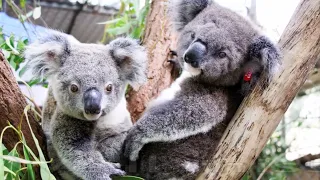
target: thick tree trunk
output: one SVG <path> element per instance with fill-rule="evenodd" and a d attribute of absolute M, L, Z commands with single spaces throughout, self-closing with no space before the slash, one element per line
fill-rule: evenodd
<path fill-rule="evenodd" d="M 314 67 L 316 62 L 320 57 L 320 0 L 303 0 L 301 4 L 297 7 L 296 11 L 283 34 L 279 42 L 284 57 L 282 61 L 282 68 L 272 81 L 269 87 L 263 91 L 257 86 L 248 98 L 246 98 L 230 123 L 221 141 L 207 167 L 200 175 L 197 179 L 240 179 L 248 169 L 254 162 L 259 155 L 270 136 L 279 123 L 288 107 L 310 72 Z"/>
<path fill-rule="evenodd" d="M 152 2 L 147 20 L 143 43 L 148 53 L 148 82 L 137 91 L 130 91 L 128 94 L 128 108 L 131 114 L 133 121 L 136 121 L 144 110 L 148 102 L 155 97 L 164 89 L 168 87 L 172 82 L 174 80 L 174 76 L 172 76 L 173 68 L 167 61 L 170 57 L 170 50 L 175 48 L 176 39 L 173 31 L 169 24 L 170 22 L 167 15 L 166 16 L 167 10 L 167 0 L 153 0 Z"/>
<path fill-rule="evenodd" d="M 34 153 L 38 154 L 38 152 L 30 132 L 24 113 L 24 109 L 27 105 L 26 99 L 21 92 L 19 88 L 15 78 L 7 61 L 4 57 L 0 51 L 0 132 L 7 126 L 9 122 L 18 129 L 20 125 L 23 132 L 24 137 L 25 137 L 29 147 L 32 149 Z M 29 115 L 29 120 L 34 133 L 39 141 L 40 144 L 43 150 L 45 150 L 45 141 L 43 132 L 41 127 L 31 112 Z M 18 136 L 15 131 L 11 130 L 7 130 L 4 135 L 3 143 L 8 149 L 12 149 L 19 140 Z"/>

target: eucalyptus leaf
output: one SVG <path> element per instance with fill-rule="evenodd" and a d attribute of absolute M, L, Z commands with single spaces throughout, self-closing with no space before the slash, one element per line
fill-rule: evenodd
<path fill-rule="evenodd" d="M 127 24 L 121 27 L 111 28 L 110 28 L 105 31 L 107 32 L 114 35 L 126 34 L 130 28 L 130 24 Z"/>
<path fill-rule="evenodd" d="M 29 12 L 25 15 L 21 15 L 22 22 L 23 21 L 25 21 L 33 15 L 34 11 L 31 11 Z"/>
<path fill-rule="evenodd" d="M 112 37 L 120 35 L 126 35 L 137 39 L 142 38 L 145 27 L 145 18 L 148 12 L 150 4 L 150 0 L 146 0 L 143 2 L 145 2 L 143 7 L 139 6 L 141 5 L 141 1 L 139 0 L 121 0 L 121 6 L 115 19 L 114 18 L 115 21 L 111 20 L 104 22 L 109 24 L 106 27 L 105 34 L 104 34 L 102 42 L 105 41 L 105 40 L 107 36 Z"/>
<path fill-rule="evenodd" d="M 3 45 L 5 43 L 5 39 L 2 32 L 2 28 L 0 31 L 0 43 L 2 47 L 2 43 Z"/>
<path fill-rule="evenodd" d="M 44 155 L 37 139 L 34 134 L 29 121 L 28 114 L 27 114 L 31 107 L 29 104 L 24 110 L 24 112 L 27 122 L 28 125 L 34 142 L 36 146 L 39 153 L 39 155 L 40 161 L 46 162 Z M 55 178 L 51 173 L 47 165 L 47 163 L 39 163 L 40 165 L 40 174 L 42 179 L 53 180 L 55 180 Z"/>
<path fill-rule="evenodd" d="M 3 56 L 7 59 L 9 59 L 9 58 L 11 54 L 10 52 L 4 49 L 1 49 L 3 54 L 5 55 Z"/>
<path fill-rule="evenodd" d="M 115 19 L 110 20 L 103 22 L 96 23 L 99 24 L 111 24 L 116 23 L 124 18 L 117 18 Z"/>
<path fill-rule="evenodd" d="M 29 39 L 26 39 L 22 41 L 25 45 L 27 45 L 29 41 L 27 40 Z"/>
<path fill-rule="evenodd" d="M 33 79 L 28 82 L 27 83 L 30 87 L 41 82 L 41 79 L 37 78 L 35 78 Z"/>
<path fill-rule="evenodd" d="M 23 8 L 25 8 L 26 0 L 20 0 L 20 6 Z"/>
<path fill-rule="evenodd" d="M 8 38 L 7 40 L 6 38 L 6 45 L 11 49 L 14 54 L 19 54 L 19 52 L 13 47 L 13 43 L 10 39 L 12 38 Z"/>
<path fill-rule="evenodd" d="M 19 76 L 22 77 L 26 71 L 27 69 L 27 65 L 23 66 L 19 72 Z"/>
<path fill-rule="evenodd" d="M 4 166 L 8 168 L 10 171 L 14 172 L 18 171 L 21 167 L 21 164 L 18 162 L 7 160 L 4 161 Z M 12 149 L 8 155 L 10 158 L 10 156 L 13 157 L 19 157 L 19 155 L 16 149 L 16 147 Z M 15 173 L 9 173 L 7 176 L 8 179 L 14 179 L 16 175 Z"/>
<path fill-rule="evenodd" d="M 21 159 L 20 157 L 20 163 L 26 163 L 27 165 L 27 175 L 26 177 L 31 180 L 35 180 L 35 176 L 34 171 L 32 164 L 32 162 L 30 158 L 30 154 L 29 153 L 25 147 L 24 145 L 23 147 L 23 151 L 25 159 Z"/>
<path fill-rule="evenodd" d="M 5 179 L 4 175 L 5 177 L 4 172 L 4 166 L 5 168 L 4 163 L 4 161 L 1 157 L 0 159 L 0 179 Z M 3 156 L 3 152 L 2 147 L 4 146 L 1 146 L 0 149 L 0 156 Z M 2 136 L 0 139 L 0 143 L 2 144 Z"/>
<path fill-rule="evenodd" d="M 32 15 L 35 20 L 39 18 L 40 18 L 41 14 L 41 7 L 39 7 L 41 6 L 37 7 L 33 10 L 33 14 Z"/>
<path fill-rule="evenodd" d="M 9 153 L 8 149 L 6 148 L 4 144 L 0 145 L 2 146 L 2 154 L 4 155 L 8 155 Z"/>
<path fill-rule="evenodd" d="M 17 68 L 17 65 L 14 61 L 15 56 L 13 55 L 11 55 L 9 59 L 8 58 L 9 63 L 14 70 L 18 69 Z"/>

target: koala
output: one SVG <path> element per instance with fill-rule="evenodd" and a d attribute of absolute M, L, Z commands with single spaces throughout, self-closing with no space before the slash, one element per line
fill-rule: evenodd
<path fill-rule="evenodd" d="M 126 173 L 120 169 L 120 156 L 122 145 L 128 131 L 132 126 L 130 115 L 126 107 L 125 91 L 128 84 L 136 88 L 146 80 L 146 54 L 144 48 L 134 40 L 127 38 L 118 38 L 107 45 L 89 44 L 80 43 L 76 39 L 61 33 L 52 33 L 40 38 L 26 48 L 25 57 L 35 76 L 48 78 L 49 86 L 48 96 L 44 105 L 42 126 L 46 135 L 49 155 L 53 160 L 51 170 L 58 179 L 78 179 L 95 180 L 100 179 L 111 180 L 110 175 L 122 175 Z"/>
<path fill-rule="evenodd" d="M 267 86 L 280 64 L 280 50 L 250 22 L 237 14 L 208 0 L 176 0 L 169 4 L 175 28 L 179 34 L 177 51 L 177 58 L 183 70 L 180 76 L 169 88 L 165 90 L 151 103 L 138 121 L 129 131 L 124 144 L 122 166 L 126 169 L 127 173 L 137 175 L 146 179 L 154 180 L 167 179 L 180 179 L 187 180 L 196 178 L 199 173 L 206 165 L 223 134 L 226 128 L 246 94 L 248 94 L 259 78 L 262 78 L 258 85 L 263 89 Z"/>

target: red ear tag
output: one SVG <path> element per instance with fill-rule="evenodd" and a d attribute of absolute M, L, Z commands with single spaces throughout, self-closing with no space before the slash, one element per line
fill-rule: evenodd
<path fill-rule="evenodd" d="M 243 80 L 244 78 L 244 81 L 249 82 L 250 81 L 252 76 L 252 72 L 248 71 L 244 76 Z"/>

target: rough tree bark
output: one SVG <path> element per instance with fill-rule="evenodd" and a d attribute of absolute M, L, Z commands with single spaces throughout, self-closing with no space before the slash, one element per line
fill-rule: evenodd
<path fill-rule="evenodd" d="M 7 126 L 9 122 L 18 129 L 20 125 L 24 136 L 25 137 L 29 147 L 37 154 L 38 152 L 30 132 L 24 113 L 24 109 L 27 105 L 26 99 L 21 92 L 19 88 L 15 78 L 7 61 L 3 55 L 0 50 L 0 132 Z M 33 113 L 29 113 L 29 120 L 34 133 L 39 141 L 41 147 L 45 151 L 45 141 L 43 132 L 41 127 L 33 115 Z M 3 143 L 9 150 L 12 149 L 19 140 L 17 134 L 12 130 L 7 130 L 4 135 Z"/>
<path fill-rule="evenodd" d="M 167 0 L 153 0 L 150 9 L 147 20 L 146 25 L 143 43 L 148 53 L 148 82 L 137 91 L 130 91 L 128 94 L 128 108 L 131 115 L 133 121 L 136 121 L 144 110 L 148 102 L 159 94 L 162 90 L 166 88 L 171 84 L 174 79 L 173 72 L 173 67 L 167 61 L 170 57 L 170 50 L 175 48 L 176 41 L 176 37 L 170 25 L 170 21 L 166 15 L 167 9 Z"/>
<path fill-rule="evenodd" d="M 279 123 L 288 107 L 298 91 L 315 65 L 320 56 L 320 0 L 303 0 L 296 10 L 291 20 L 287 26 L 279 42 L 284 57 L 282 61 L 282 67 L 278 74 L 273 79 L 269 87 L 263 91 L 257 86 L 248 98 L 246 98 L 238 110 L 226 131 L 212 158 L 206 168 L 197 179 L 240 179 L 251 165 L 252 165 L 262 150 L 268 139 Z"/>

